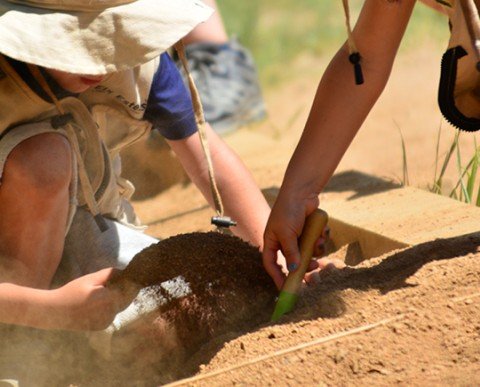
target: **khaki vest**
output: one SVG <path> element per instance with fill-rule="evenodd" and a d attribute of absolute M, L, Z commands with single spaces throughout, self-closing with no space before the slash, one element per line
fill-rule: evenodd
<path fill-rule="evenodd" d="M 80 94 L 78 98 L 68 97 L 59 102 L 65 111 L 72 114 L 74 118 L 73 124 L 89 178 L 93 188 L 101 213 L 129 224 L 133 219 L 126 220 L 124 212 L 126 202 L 133 192 L 132 184 L 119 176 L 121 172 L 119 153 L 121 149 L 139 139 L 151 128 L 151 124 L 143 119 L 153 77 L 159 65 L 159 58 L 133 69 L 111 74 L 99 85 Z M 7 62 L 4 57 L 0 56 L 0 137 L 6 133 L 23 124 L 44 121 L 60 114 L 55 106 L 45 101 L 35 94 Z M 79 206 L 85 203 L 80 189 L 78 195 Z"/>

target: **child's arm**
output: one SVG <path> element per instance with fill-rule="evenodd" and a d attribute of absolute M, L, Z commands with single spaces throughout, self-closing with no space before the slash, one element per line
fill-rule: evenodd
<path fill-rule="evenodd" d="M 386 0 L 366 0 L 354 31 L 355 42 L 362 57 L 361 63 L 366 83 L 359 86 L 355 85 L 352 66 L 349 62 L 347 46 L 341 48 L 331 62 L 320 82 L 312 108 L 302 136 L 289 164 L 279 195 L 273 209 L 265 232 L 264 263 L 267 272 L 271 275 L 278 287 L 282 286 L 284 277 L 276 262 L 276 252 L 281 249 L 289 264 L 299 262 L 297 239 L 303 227 L 305 218 L 319 205 L 318 196 L 336 168 L 346 150 L 386 84 L 398 48 L 414 6 L 415 0 L 390 1 Z"/>
<path fill-rule="evenodd" d="M 252 176 L 238 157 L 207 124 L 207 136 L 218 187 L 225 209 L 225 214 L 232 217 L 239 224 L 231 229 L 233 233 L 254 245 L 263 248 L 263 234 L 270 209 L 259 189 L 254 181 Z M 213 202 L 205 158 L 198 135 L 194 134 L 182 140 L 166 140 L 176 154 L 192 181 L 196 184 L 211 206 L 213 206 Z"/>
<path fill-rule="evenodd" d="M 106 328 L 113 320 L 116 314 L 126 306 L 125 296 L 117 290 L 104 287 L 113 270 L 109 268 L 79 278 L 57 289 L 52 290 L 36 289 L 7 282 L 0 283 L 0 323 L 28 326 L 43 329 L 88 330 L 97 330 Z"/>

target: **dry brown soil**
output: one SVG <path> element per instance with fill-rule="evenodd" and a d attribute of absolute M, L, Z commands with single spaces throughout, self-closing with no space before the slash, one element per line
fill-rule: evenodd
<path fill-rule="evenodd" d="M 295 311 L 277 324 L 265 323 L 251 326 L 247 333 L 232 332 L 209 342 L 184 364 L 188 372 L 193 368 L 198 379 L 185 380 L 185 384 L 218 385 L 442 385 L 480 385 L 480 302 L 479 235 L 470 235 L 465 237 L 433 241 L 401 251 L 395 251 L 339 272 L 328 272 L 321 276 L 316 284 L 309 286 Z M 442 48 L 426 43 L 417 50 L 401 57 L 395 65 L 389 85 L 339 166 L 337 173 L 354 170 L 398 183 L 403 175 L 400 129 L 405 139 L 410 185 L 425 188 L 433 182 L 438 131 L 442 127 L 439 152 L 441 161 L 452 140 L 454 132 L 442 119 L 436 104 L 436 94 Z M 304 57 L 296 64 L 298 79 L 266 95 L 270 113 L 269 120 L 228 136 L 226 140 L 241 156 L 262 188 L 279 187 L 290 155 L 298 139 L 325 61 Z M 200 196 L 191 185 L 174 179 L 168 189 L 158 194 L 140 192 L 135 207 L 153 235 L 165 237 L 183 232 L 208 230 L 211 213 Z M 461 149 L 466 159 L 473 148 L 473 135 L 461 135 Z M 451 187 L 455 184 L 458 174 L 453 164 L 447 171 L 443 185 Z M 346 249 L 340 249 L 334 256 L 341 259 L 346 256 Z M 336 192 L 321 195 L 321 200 L 329 200 Z M 431 219 L 423 219 L 427 228 Z M 334 336 L 344 331 L 346 336 Z"/>
<path fill-rule="evenodd" d="M 181 301 L 175 301 L 170 309 L 151 316 L 149 328 L 142 330 L 147 340 L 109 362 L 89 350 L 82 335 L 54 332 L 60 352 L 52 352 L 40 344 L 42 337 L 31 342 L 29 348 L 37 348 L 35 361 L 20 363 L 19 367 L 31 367 L 30 379 L 44 385 L 115 386 L 150 386 L 193 377 L 179 382 L 188 385 L 392 385 L 480 385 L 480 236 L 475 234 L 444 240 L 435 240 L 400 251 L 394 251 L 343 270 L 328 269 L 305 289 L 295 310 L 275 324 L 268 321 L 272 308 L 272 286 L 261 270 L 256 250 L 233 237 L 197 233 L 210 230 L 211 211 L 197 191 L 177 171 L 174 158 L 166 148 L 160 155 L 151 147 L 143 145 L 131 150 L 128 171 L 132 175 L 132 160 L 137 160 L 136 180 L 140 189 L 135 206 L 151 235 L 166 238 L 179 234 L 198 232 L 164 240 L 164 247 L 171 243 L 170 251 L 181 249 L 185 253 L 162 272 L 177 276 L 180 270 L 199 286 L 194 294 Z M 406 141 L 410 183 L 424 188 L 433 181 L 436 143 L 441 117 L 436 106 L 436 94 L 441 48 L 424 44 L 415 51 L 401 57 L 395 66 L 387 89 L 342 161 L 337 173 L 352 170 L 398 182 L 403 174 L 399 127 Z M 262 188 L 279 187 L 289 157 L 299 137 L 325 61 L 306 57 L 294 64 L 299 78 L 266 94 L 270 115 L 268 120 L 230 135 L 225 139 L 241 156 Z M 443 122 L 440 155 L 444 154 L 453 136 L 453 130 Z M 473 148 L 473 136 L 462 136 L 461 146 L 465 154 Z M 454 185 L 457 172 L 451 167 L 447 172 L 446 185 Z M 163 181 L 154 180 L 155 172 L 163 168 L 170 173 Z M 46 381 L 34 378 L 34 369 L 43 369 L 49 376 Z M 333 257 L 345 259 L 347 247 L 333 253 Z M 320 200 L 328 200 L 336 192 L 323 194 Z M 164 261 L 168 258 L 164 253 L 152 251 Z M 215 284 L 210 292 L 206 284 Z"/>
<path fill-rule="evenodd" d="M 480 236 L 477 234 L 449 240 L 439 240 L 392 253 L 369 261 L 356 267 L 324 273 L 315 284 L 307 288 L 295 312 L 283 318 L 279 324 L 266 324 L 251 332 L 228 342 L 213 358 L 206 358 L 196 381 L 190 380 L 187 384 L 204 385 L 375 385 L 478 385 L 480 372 L 480 272 L 478 268 Z M 345 253 L 339 250 L 335 255 L 340 258 Z"/>

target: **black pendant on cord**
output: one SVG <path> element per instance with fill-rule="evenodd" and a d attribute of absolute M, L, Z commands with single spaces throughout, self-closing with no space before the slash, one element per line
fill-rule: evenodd
<path fill-rule="evenodd" d="M 229 217 L 223 216 L 213 216 L 211 219 L 211 223 L 219 228 L 228 228 L 232 226 L 236 226 L 237 222 L 233 220 Z"/>
<path fill-rule="evenodd" d="M 359 53 L 360 52 L 354 52 L 349 55 L 349 62 L 353 64 L 354 70 L 355 82 L 358 86 L 364 83 L 364 79 L 362 70 L 360 62 L 361 62 L 361 57 Z"/>

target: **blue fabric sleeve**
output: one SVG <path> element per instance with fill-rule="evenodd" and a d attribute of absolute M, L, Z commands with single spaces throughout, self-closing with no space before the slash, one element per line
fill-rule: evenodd
<path fill-rule="evenodd" d="M 144 116 L 145 119 L 152 123 L 154 129 L 157 129 L 166 138 L 170 140 L 179 140 L 188 137 L 197 131 L 191 98 L 187 91 L 180 74 L 176 66 L 173 61 L 167 53 L 163 53 L 160 57 L 160 64 L 154 76 Z"/>

